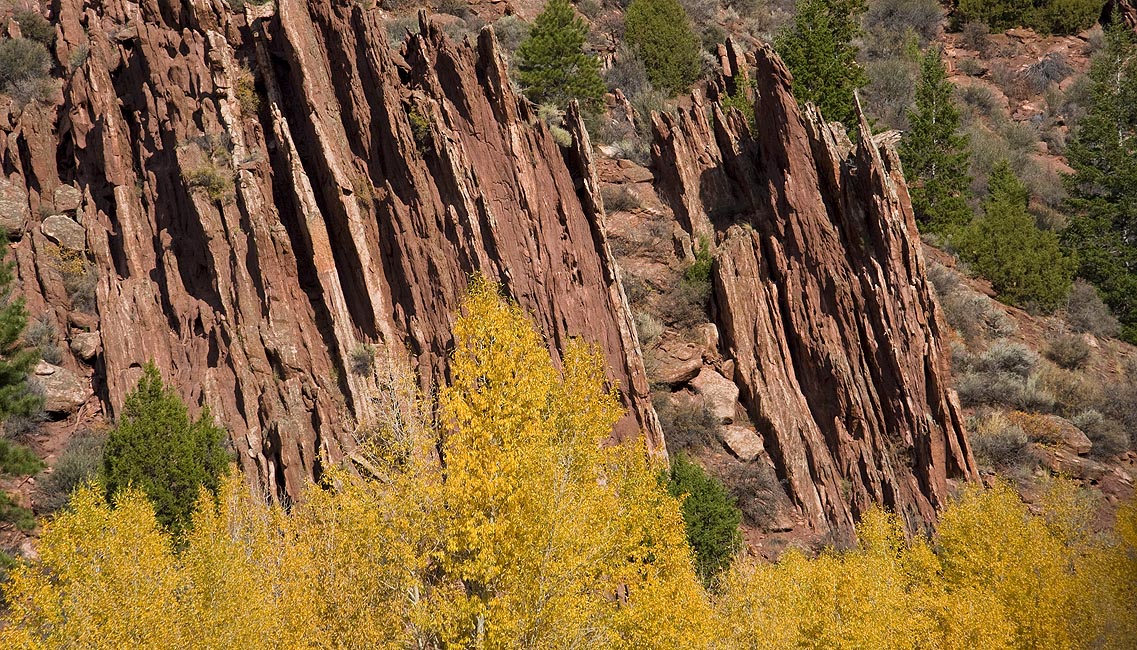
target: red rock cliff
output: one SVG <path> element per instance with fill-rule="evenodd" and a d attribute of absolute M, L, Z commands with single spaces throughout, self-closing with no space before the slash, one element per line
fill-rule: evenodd
<path fill-rule="evenodd" d="M 55 59 L 69 65 L 58 106 L 11 109 L 1 121 L 0 157 L 7 207 L 22 205 L 9 222 L 21 281 L 33 313 L 46 313 L 73 343 L 101 334 L 101 352 L 87 349 L 90 368 L 69 357 L 62 372 L 90 375 L 100 400 L 114 413 L 151 358 L 194 404 L 207 404 L 230 431 L 243 469 L 264 487 L 293 495 L 317 469 L 321 452 L 333 460 L 343 455 L 351 416 L 366 416 L 371 379 L 351 372 L 351 355 L 366 344 L 412 356 L 426 384 L 444 383 L 450 326 L 470 273 L 478 270 L 498 280 L 533 316 L 555 352 L 568 336 L 583 336 L 601 345 L 630 410 L 616 430 L 622 437 L 646 430 L 650 447 L 663 448 L 636 341 L 606 241 L 587 137 L 575 114 L 567 118 L 576 143 L 564 150 L 511 89 L 491 32 L 483 32 L 477 43 L 454 44 L 425 21 L 400 55 L 389 47 L 379 14 L 353 3 L 283 0 L 235 15 L 217 0 L 55 2 Z M 76 286 L 94 277 L 94 295 L 84 314 Z"/>
<path fill-rule="evenodd" d="M 949 480 L 977 477 L 945 357 L 946 328 L 928 281 L 906 186 L 895 153 L 866 136 L 871 131 L 862 119 L 858 143 L 851 144 L 840 125 L 827 125 L 813 107 L 800 108 L 791 95 L 789 72 L 770 50 L 756 52 L 755 124 L 750 126 L 737 110 L 725 116 L 719 104 L 707 105 L 697 96 L 691 108 L 656 118 L 654 160 L 657 187 L 689 234 L 712 241 L 716 254 L 712 273 L 715 319 L 722 333 L 724 356 L 735 360 L 734 380 L 788 494 L 814 528 L 848 530 L 855 516 L 875 501 L 896 509 L 914 529 L 931 522 L 947 496 Z M 746 72 L 732 47 L 726 55 L 724 69 Z"/>
<path fill-rule="evenodd" d="M 12 235 L 19 276 L 32 312 L 55 322 L 74 354 L 37 372 L 58 398 L 53 410 L 73 410 L 85 401 L 88 376 L 101 403 L 112 415 L 151 358 L 194 404 L 207 404 L 230 430 L 243 469 L 261 486 L 291 496 L 318 470 L 320 454 L 336 461 L 350 444 L 351 419 L 367 415 L 374 378 L 352 372 L 353 358 L 367 345 L 413 358 L 426 385 L 444 383 L 450 326 L 471 271 L 495 277 L 532 314 L 555 353 L 567 336 L 583 336 L 601 345 L 630 408 L 616 435 L 647 433 L 649 447 L 664 449 L 636 338 L 610 249 L 590 144 L 577 115 L 566 117 L 573 144 L 563 149 L 511 88 L 492 34 L 484 31 L 476 43 L 455 44 L 425 20 L 399 53 L 390 49 L 379 14 L 356 3 L 286 0 L 233 14 L 218 0 L 61 2 L 54 5 L 55 57 L 64 78 L 57 101 L 0 112 L 0 222 Z M 894 506 L 913 524 L 930 520 L 953 479 L 975 476 L 941 351 L 943 326 L 926 280 L 908 198 L 895 157 L 865 138 L 854 147 L 810 110 L 801 111 L 788 92 L 788 75 L 773 56 L 758 54 L 757 130 L 702 103 L 656 122 L 656 183 L 689 233 L 713 240 L 716 319 L 741 397 L 797 507 L 814 528 L 845 530 L 871 500 Z"/>

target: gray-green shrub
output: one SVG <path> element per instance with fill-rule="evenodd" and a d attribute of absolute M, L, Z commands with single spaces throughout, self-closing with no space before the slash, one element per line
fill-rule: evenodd
<path fill-rule="evenodd" d="M 1125 451 L 1131 447 L 1131 437 L 1121 423 L 1107 417 L 1095 410 L 1088 410 L 1072 418 L 1071 422 L 1087 435 L 1092 444 L 1090 455 L 1100 459 L 1107 459 Z"/>
<path fill-rule="evenodd" d="M 8 94 L 22 102 L 46 98 L 50 91 L 48 76 L 51 64 L 51 57 L 42 43 L 26 38 L 5 38 L 0 41 L 0 94 Z"/>
<path fill-rule="evenodd" d="M 1068 370 L 1073 370 L 1081 368 L 1089 361 L 1091 351 L 1089 346 L 1081 335 L 1060 335 L 1049 342 L 1044 351 L 1045 356 L 1059 366 Z"/>
<path fill-rule="evenodd" d="M 1067 300 L 1064 316 L 1068 325 L 1076 332 L 1087 332 L 1099 337 L 1117 337 L 1121 331 L 1120 321 L 1113 314 L 1100 296 L 1097 289 L 1092 285 L 1080 279 L 1076 279 L 1073 284 Z"/>
<path fill-rule="evenodd" d="M 66 449 L 53 466 L 50 473 L 43 476 L 37 483 L 37 509 L 48 512 L 54 511 L 66 505 L 72 492 L 79 486 L 96 479 L 101 470 L 106 439 L 104 435 L 90 431 L 82 431 L 73 436 L 68 442 Z"/>

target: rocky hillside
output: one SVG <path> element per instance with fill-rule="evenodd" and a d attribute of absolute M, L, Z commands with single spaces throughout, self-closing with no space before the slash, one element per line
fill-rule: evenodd
<path fill-rule="evenodd" d="M 913 529 L 929 524 L 956 482 L 977 477 L 946 360 L 946 331 L 928 280 L 904 181 L 889 143 L 863 138 L 854 143 L 791 98 L 787 71 L 770 51 L 721 51 L 727 72 L 709 94 L 752 86 L 756 123 L 697 94 L 679 114 L 655 116 L 651 168 L 596 158 L 580 116 L 570 109 L 556 135 L 513 90 L 492 29 L 459 44 L 424 14 L 398 50 L 389 41 L 384 12 L 361 5 L 283 0 L 234 12 L 221 2 L 56 4 L 53 55 L 61 87 L 49 101 L 7 102 L 0 143 L 4 200 L 0 208 L 31 314 L 59 337 L 60 355 L 37 368 L 53 416 L 72 431 L 83 421 L 113 417 L 149 359 L 197 406 L 207 406 L 228 429 L 241 467 L 257 485 L 286 496 L 351 449 L 353 422 L 368 419 L 372 396 L 384 386 L 375 359 L 409 356 L 426 388 L 446 381 L 449 331 L 470 273 L 494 277 L 536 320 L 554 353 L 568 337 L 582 336 L 601 345 L 628 410 L 615 435 L 646 434 L 649 450 L 666 451 L 657 413 L 673 413 L 692 397 L 708 405 L 715 434 L 725 443 L 722 469 L 761 478 L 776 527 L 848 534 L 855 516 L 875 501 L 896 509 Z M 631 254 L 636 224 L 649 221 L 664 252 Z M 644 317 L 668 320 L 648 339 Z M 648 208 L 616 205 L 639 192 Z M 747 67 L 758 69 L 752 85 L 740 83 Z"/>

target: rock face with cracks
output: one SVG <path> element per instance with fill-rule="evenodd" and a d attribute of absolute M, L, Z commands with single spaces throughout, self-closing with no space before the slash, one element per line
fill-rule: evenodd
<path fill-rule="evenodd" d="M 472 272 L 492 277 L 533 316 L 555 356 L 569 337 L 581 336 L 600 345 L 628 410 L 614 436 L 646 435 L 649 450 L 665 452 L 632 319 L 611 252 L 592 148 L 578 113 L 570 108 L 564 123 L 573 143 L 562 148 L 526 101 L 514 93 L 492 31 L 484 30 L 474 42 L 454 43 L 424 16 L 398 53 L 388 43 L 382 13 L 355 3 L 285 0 L 233 12 L 220 0 L 58 2 L 52 8 L 56 68 L 66 71 L 55 103 L 0 104 L 0 225 L 10 236 L 18 280 L 34 317 L 52 321 L 73 355 L 38 374 L 68 380 L 61 415 L 97 402 L 113 417 L 151 359 L 194 408 L 207 404 L 229 431 L 242 468 L 255 485 L 294 498 L 325 462 L 336 462 L 351 450 L 353 421 L 369 418 L 370 396 L 383 383 L 352 361 L 375 352 L 407 359 L 427 388 L 446 382 L 451 327 Z M 804 521 L 816 529 L 849 531 L 855 515 L 875 501 L 894 507 L 914 527 L 931 520 L 953 481 L 976 476 L 941 347 L 944 328 L 927 280 L 906 190 L 896 157 L 866 137 L 855 144 L 791 98 L 788 73 L 770 52 L 758 52 L 755 126 L 704 102 L 655 120 L 654 179 L 689 236 L 713 245 L 714 320 L 703 347 L 685 351 L 670 381 L 693 382 L 729 429 L 723 436 L 739 459 L 769 455 Z M 720 362 L 720 373 L 702 367 L 708 348 Z M 727 70 L 745 71 L 730 48 Z"/>
<path fill-rule="evenodd" d="M 770 49 L 755 53 L 756 77 L 751 85 L 728 75 L 719 81 L 718 92 L 753 87 L 756 120 L 750 125 L 742 114 L 695 96 L 691 108 L 656 117 L 653 157 L 657 186 L 692 239 L 713 242 L 715 257 L 712 273 L 714 316 L 722 335 L 723 355 L 735 361 L 734 382 L 788 493 L 812 528 L 849 531 L 855 516 L 876 502 L 897 510 L 912 530 L 930 524 L 948 496 L 951 481 L 977 478 L 944 350 L 947 330 L 928 280 L 906 186 L 894 151 L 873 141 L 863 118 L 855 145 L 839 124 L 826 124 L 812 106 L 800 107 L 791 94 L 791 75 Z M 747 68 L 731 44 L 724 69 L 744 75 Z"/>
<path fill-rule="evenodd" d="M 69 357 L 67 367 L 87 373 L 101 401 L 113 416 L 151 358 L 194 407 L 207 404 L 232 437 L 241 465 L 254 484 L 294 498 L 325 460 L 336 462 L 351 446 L 351 421 L 366 418 L 377 378 L 353 373 L 351 357 L 366 349 L 409 359 L 426 388 L 445 383 L 451 326 L 472 272 L 497 280 L 533 317 L 556 354 L 568 337 L 581 336 L 600 345 L 628 409 L 615 434 L 624 438 L 645 432 L 649 448 L 662 452 L 663 445 L 629 314 L 607 244 L 588 137 L 573 110 L 565 120 L 574 144 L 564 149 L 511 88 L 493 33 L 484 30 L 475 43 L 453 43 L 425 18 L 399 54 L 389 46 L 381 13 L 354 3 L 284 0 L 232 13 L 223 1 L 195 0 L 186 3 L 64 0 L 54 4 L 55 59 L 71 66 L 57 106 L 34 103 L 2 115 L 3 227 L 11 232 L 32 221 L 14 250 L 18 276 L 32 313 L 48 315 L 62 332 L 103 343 L 90 370 Z"/>

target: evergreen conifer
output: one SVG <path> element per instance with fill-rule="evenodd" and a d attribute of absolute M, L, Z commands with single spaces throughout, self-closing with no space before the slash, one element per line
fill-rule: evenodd
<path fill-rule="evenodd" d="M 527 38 L 521 43 L 516 53 L 518 64 L 518 79 L 527 97 L 536 104 L 550 103 L 563 107 L 575 98 L 587 109 L 594 109 L 600 104 L 605 88 L 599 69 L 599 63 L 595 57 L 585 53 L 583 47 L 589 30 L 583 20 L 577 16 L 568 0 L 549 0 L 537 18 Z"/>
<path fill-rule="evenodd" d="M 977 218 L 954 238 L 962 256 L 981 275 L 990 281 L 1003 301 L 1050 311 L 1062 304 L 1070 288 L 1074 268 L 1073 261 L 1062 252 L 1056 233 L 1040 230 L 1027 210 L 1027 190 L 1014 175 L 1007 162 L 1003 161 L 991 172 L 990 193 L 983 207 L 983 215 Z"/>
<path fill-rule="evenodd" d="M 799 102 L 812 102 L 818 107 L 826 120 L 841 122 L 851 132 L 857 125 L 854 92 L 868 83 L 868 76 L 857 60 L 858 49 L 852 42 L 861 34 L 860 19 L 866 8 L 866 0 L 802 0 L 798 5 L 794 20 L 775 40 L 775 49 L 793 74 L 793 92 Z"/>
<path fill-rule="evenodd" d="M 12 284 L 14 276 L 12 263 L 6 262 L 7 241 L 0 237 L 0 422 L 14 415 L 31 415 L 42 407 L 42 397 L 29 389 L 28 376 L 39 357 L 37 349 L 26 347 L 21 337 L 27 324 L 27 313 L 24 298 L 13 296 Z"/>
<path fill-rule="evenodd" d="M 708 584 L 729 565 L 736 551 L 741 547 L 742 541 L 739 529 L 741 514 L 733 499 L 722 484 L 709 475 L 698 465 L 679 453 L 672 461 L 667 483 L 667 491 L 673 496 L 682 500 L 682 509 L 687 539 L 695 555 L 696 570 L 704 584 Z"/>
<path fill-rule="evenodd" d="M 969 154 L 967 137 L 959 133 L 960 116 L 952 100 L 953 85 L 947 79 L 940 49 L 931 46 L 920 59 L 920 78 L 916 89 L 915 106 L 908 114 L 909 128 L 900 145 L 899 152 L 909 186 L 914 211 L 921 227 L 934 232 L 965 224 L 972 218 L 968 202 L 970 179 L 968 175 Z"/>
<path fill-rule="evenodd" d="M 627 40 L 637 52 L 645 65 L 649 80 L 655 88 L 673 95 L 685 92 L 698 77 L 700 70 L 699 39 L 692 30 L 689 19 L 683 6 L 676 0 L 631 0 L 625 19 Z"/>
<path fill-rule="evenodd" d="M 172 388 L 165 386 L 156 366 L 152 362 L 147 365 L 135 391 L 127 396 L 120 421 L 108 436 L 104 459 L 104 479 L 108 501 L 120 490 L 131 486 L 145 493 L 152 502 L 159 522 L 177 534 L 186 527 L 202 486 L 215 494 L 229 459 L 223 445 L 225 431 L 214 424 L 207 406 L 195 422 L 189 418 L 187 408 Z"/>
<path fill-rule="evenodd" d="M 1137 60 L 1137 41 L 1129 29 L 1120 24 L 1107 31 L 1106 47 L 1094 57 L 1090 70 L 1091 90 L 1087 114 L 1079 121 L 1067 149 L 1067 160 L 1076 173 L 1067 178 L 1073 215 L 1063 235 L 1064 242 L 1079 260 L 1078 274 L 1098 286 L 1106 302 L 1124 324 L 1122 338 L 1137 343 L 1137 145 Z"/>

